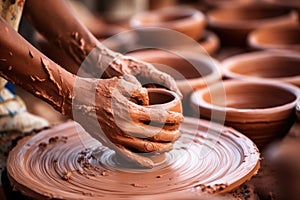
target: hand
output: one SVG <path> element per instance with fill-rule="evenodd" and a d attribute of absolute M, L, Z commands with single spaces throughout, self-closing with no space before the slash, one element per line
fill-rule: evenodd
<path fill-rule="evenodd" d="M 112 51 L 108 49 L 101 44 L 94 49 L 85 61 L 85 63 L 81 66 L 84 72 L 93 76 L 97 78 L 109 78 L 121 76 L 125 74 L 130 74 L 134 76 L 143 84 L 150 84 L 159 85 L 171 90 L 175 92 L 182 99 L 182 95 L 176 84 L 175 80 L 169 75 L 156 69 L 154 66 L 148 63 L 141 61 L 129 56 L 125 56 L 119 53 Z M 92 66 L 96 66 L 96 68 L 90 67 Z"/>
<path fill-rule="evenodd" d="M 170 75 L 160 71 L 153 66 L 152 64 L 141 61 L 129 56 L 119 56 L 110 63 L 108 68 L 104 71 L 104 77 L 110 77 L 119 76 L 125 74 L 125 73 L 130 74 L 134 76 L 143 84 L 155 84 L 160 85 L 177 93 L 177 95 L 182 99 L 182 95 L 180 91 L 177 86 L 175 81 Z"/>
<path fill-rule="evenodd" d="M 78 77 L 75 84 L 73 107 L 73 113 L 74 119 L 80 123 L 88 133 L 98 140 L 104 145 L 114 150 L 125 158 L 143 167 L 152 168 L 153 164 L 152 160 L 144 156 L 137 154 L 138 152 L 145 153 L 153 152 L 160 153 L 168 151 L 172 149 L 173 143 L 180 135 L 178 128 L 183 118 L 182 114 L 161 109 L 146 108 L 142 105 L 148 105 L 149 101 L 147 92 L 133 76 L 125 74 L 124 78 L 99 79 L 81 78 Z M 140 106 L 129 99 L 133 99 L 141 104 Z M 169 128 L 161 128 L 167 122 Z M 144 122 L 151 122 L 148 126 Z M 161 127 L 157 126 L 160 123 Z"/>

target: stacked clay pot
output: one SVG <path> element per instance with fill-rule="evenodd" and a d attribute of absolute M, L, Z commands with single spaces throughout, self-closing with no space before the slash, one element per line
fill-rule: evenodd
<path fill-rule="evenodd" d="M 217 36 L 213 33 L 205 30 L 206 24 L 206 18 L 204 14 L 196 9 L 190 7 L 184 6 L 179 6 L 175 7 L 169 7 L 145 12 L 137 14 L 131 18 L 130 23 L 131 28 L 136 30 L 140 38 L 140 44 L 143 46 L 147 46 L 166 47 L 170 49 L 182 48 L 183 46 L 185 51 L 194 51 L 192 43 L 196 41 L 203 47 L 202 52 L 206 53 L 211 54 L 215 53 L 219 46 L 219 40 Z M 173 30 L 173 32 L 167 31 L 169 30 Z"/>
<path fill-rule="evenodd" d="M 297 13 L 291 9 L 283 6 L 279 6 L 267 3 L 263 3 L 253 2 L 254 3 L 242 4 L 236 4 L 229 7 L 228 6 L 215 8 L 207 13 L 209 27 L 217 33 L 220 38 L 223 45 L 238 46 L 245 46 L 247 43 L 247 37 L 250 32 L 256 29 L 264 27 L 273 27 L 291 25 L 298 25 L 298 20 Z"/>

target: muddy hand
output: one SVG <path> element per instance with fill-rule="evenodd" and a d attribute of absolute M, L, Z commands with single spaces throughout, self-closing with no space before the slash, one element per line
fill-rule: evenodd
<path fill-rule="evenodd" d="M 181 93 L 178 88 L 174 79 L 169 75 L 158 70 L 152 65 L 148 63 L 140 61 L 132 57 L 122 55 L 109 49 L 102 45 L 98 45 L 91 53 L 86 60 L 84 65 L 81 66 L 86 73 L 91 75 L 96 78 L 109 78 L 122 76 L 125 74 L 130 74 L 136 77 L 141 83 L 146 84 L 157 84 L 169 89 L 177 93 L 179 97 L 182 97 Z"/>
<path fill-rule="evenodd" d="M 111 77 L 120 74 L 124 73 L 128 73 L 136 77 L 141 83 L 146 84 L 157 84 L 162 86 L 175 92 L 182 99 L 182 95 L 180 91 L 177 86 L 175 81 L 170 75 L 160 71 L 153 66 L 152 64 L 141 61 L 129 56 L 118 56 L 118 57 L 114 59 L 104 73 L 106 77 Z"/>
<path fill-rule="evenodd" d="M 180 135 L 178 127 L 183 118 L 180 113 L 145 107 L 141 105 L 148 105 L 149 101 L 147 91 L 147 89 L 143 88 L 133 76 L 125 74 L 124 78 L 96 79 L 78 78 L 77 84 L 73 106 L 74 119 L 80 123 L 91 135 L 105 145 L 114 150 L 120 155 L 140 166 L 149 168 L 153 166 L 153 162 L 148 158 L 138 153 L 160 153 L 168 151 L 172 149 L 173 143 Z M 168 129 L 164 129 L 163 125 L 168 123 Z M 143 122 L 148 121 L 154 122 L 147 125 Z M 153 126 L 150 124 L 160 124 L 163 126 Z M 140 106 L 132 101 L 139 102 Z"/>

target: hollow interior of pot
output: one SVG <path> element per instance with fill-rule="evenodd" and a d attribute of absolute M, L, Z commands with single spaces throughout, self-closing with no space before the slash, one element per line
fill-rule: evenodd
<path fill-rule="evenodd" d="M 204 77 L 209 75 L 213 73 L 213 68 L 211 67 L 204 61 L 200 58 L 181 57 L 171 53 L 167 52 L 154 51 L 148 50 L 150 51 L 144 50 L 146 51 L 137 52 L 130 55 L 143 61 L 151 63 L 159 70 L 168 74 L 172 76 L 175 80 L 180 81 L 178 80 L 192 79 Z"/>
<path fill-rule="evenodd" d="M 237 62 L 230 67 L 230 71 L 231 71 L 238 74 L 249 76 L 265 78 L 276 78 L 291 77 L 300 75 L 300 58 L 279 56 L 272 56 L 270 57 L 253 58 L 251 59 Z"/>
<path fill-rule="evenodd" d="M 275 107 L 284 105 L 293 102 L 297 98 L 296 95 L 289 91 L 275 85 L 268 85 L 252 83 L 239 83 L 237 84 L 224 84 L 226 96 L 226 100 L 225 105 L 227 108 L 244 109 L 263 109 Z M 216 90 L 211 90 L 207 92 L 203 95 L 203 99 L 208 103 L 224 107 L 224 102 L 218 101 L 218 99 L 212 99 L 211 97 L 219 98 L 215 93 L 218 93 L 218 89 L 214 89 Z"/>
<path fill-rule="evenodd" d="M 275 28 L 277 29 L 273 29 L 271 28 L 258 31 L 253 36 L 257 42 L 259 45 L 259 43 L 266 44 L 280 44 L 293 45 L 297 44 L 300 45 L 300 29 L 291 29 L 282 27 L 281 29 Z"/>
<path fill-rule="evenodd" d="M 252 5 L 250 6 L 240 6 L 231 8 L 227 8 L 221 9 L 216 12 L 214 12 L 213 16 L 223 21 L 234 21 L 255 20 L 272 18 L 288 14 L 291 11 L 287 8 L 267 5 Z"/>
<path fill-rule="evenodd" d="M 150 106 L 151 105 L 163 104 L 168 103 L 174 100 L 175 98 L 172 94 L 164 90 L 160 89 L 161 90 L 148 90 L 149 102 Z"/>

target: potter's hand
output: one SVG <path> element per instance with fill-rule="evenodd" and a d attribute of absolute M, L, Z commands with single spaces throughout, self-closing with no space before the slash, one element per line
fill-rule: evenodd
<path fill-rule="evenodd" d="M 123 79 L 118 78 L 104 79 L 97 79 L 77 78 L 75 85 L 73 108 L 73 113 L 74 119 L 80 123 L 91 135 L 102 143 L 120 154 L 128 160 L 132 161 L 143 167 L 153 167 L 153 162 L 148 158 L 136 153 L 141 152 L 145 153 L 152 152 L 157 152 L 159 153 L 168 151 L 172 149 L 172 144 L 180 135 L 178 130 L 179 124 L 183 118 L 181 114 L 176 112 L 172 112 L 161 109 L 148 108 L 137 104 L 131 101 L 139 102 L 139 104 L 146 105 L 149 103 L 147 92 L 133 76 L 129 75 L 125 75 Z M 163 128 L 166 123 L 168 128 Z M 145 124 L 150 122 L 150 125 Z"/>
<path fill-rule="evenodd" d="M 157 84 L 165 87 L 177 93 L 178 96 L 182 97 L 181 93 L 178 88 L 174 79 L 169 75 L 156 69 L 152 64 L 140 61 L 132 57 L 128 56 L 119 56 L 111 62 L 109 66 L 104 72 L 104 76 L 107 77 L 119 76 L 125 73 L 128 73 L 135 76 L 142 84 Z"/>
<path fill-rule="evenodd" d="M 87 65 L 82 65 L 85 72 L 97 78 L 109 78 L 121 76 L 125 74 L 130 74 L 134 76 L 143 84 L 157 84 L 162 86 L 175 92 L 182 99 L 182 95 L 178 88 L 174 79 L 169 75 L 156 69 L 154 66 L 148 63 L 140 61 L 134 58 L 129 56 L 125 56 L 119 53 L 110 50 L 102 45 L 100 45 L 94 49 L 86 60 Z"/>

